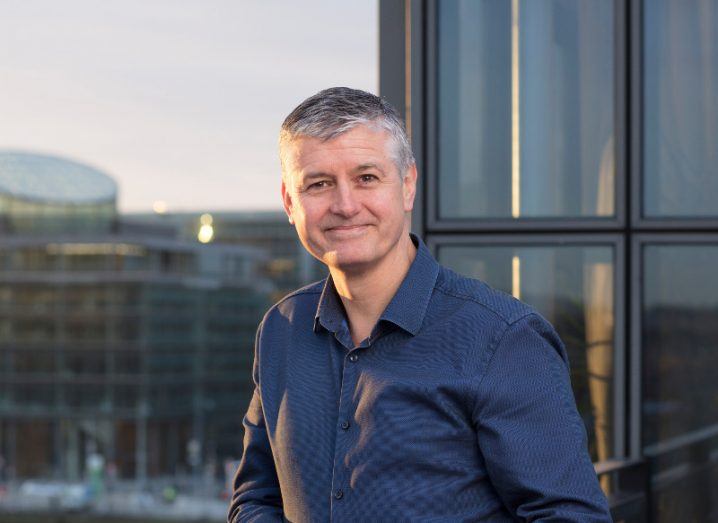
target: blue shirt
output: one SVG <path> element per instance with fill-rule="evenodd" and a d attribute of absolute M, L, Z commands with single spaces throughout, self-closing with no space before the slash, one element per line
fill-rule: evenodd
<path fill-rule="evenodd" d="M 587 450 L 586 433 L 571 390 L 565 348 L 552 327 L 529 306 L 480 282 L 461 276 L 439 265 L 422 242 L 412 236 L 419 250 L 405 278 L 368 338 L 355 348 L 343 307 L 330 278 L 291 293 L 268 311 L 257 332 L 253 376 L 256 387 L 244 420 L 244 454 L 236 474 L 228 521 L 372 521 L 552 521 L 611 522 L 611 518 Z"/>

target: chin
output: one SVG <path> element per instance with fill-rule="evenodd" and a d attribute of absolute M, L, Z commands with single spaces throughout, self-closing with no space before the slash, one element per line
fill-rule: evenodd
<path fill-rule="evenodd" d="M 364 268 L 371 265 L 376 262 L 376 257 L 367 252 L 359 252 L 352 250 L 348 252 L 336 251 L 326 252 L 322 259 L 322 260 L 329 268 L 337 268 L 343 270 L 356 270 Z"/>

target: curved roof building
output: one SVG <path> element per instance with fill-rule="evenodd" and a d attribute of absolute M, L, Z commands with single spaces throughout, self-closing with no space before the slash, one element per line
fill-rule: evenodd
<path fill-rule="evenodd" d="M 117 184 L 110 176 L 88 165 L 60 157 L 17 151 L 0 151 L 0 230 L 51 232 L 62 230 L 89 230 L 106 229 L 110 226 L 116 214 Z"/>

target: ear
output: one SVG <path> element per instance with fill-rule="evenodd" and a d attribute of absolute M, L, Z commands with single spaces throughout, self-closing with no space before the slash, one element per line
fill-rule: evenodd
<path fill-rule="evenodd" d="M 286 213 L 288 217 L 290 224 L 295 224 L 292 215 L 293 203 L 290 191 L 286 186 L 284 177 L 282 177 L 281 188 L 281 193 L 283 202 L 283 206 Z"/>
<path fill-rule="evenodd" d="M 412 164 L 407 170 L 402 181 L 402 186 L 404 210 L 406 212 L 412 211 L 416 192 L 416 186 L 418 173 L 415 164 Z"/>

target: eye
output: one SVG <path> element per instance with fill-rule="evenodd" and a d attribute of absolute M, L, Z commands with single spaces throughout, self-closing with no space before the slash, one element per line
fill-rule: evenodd
<path fill-rule="evenodd" d="M 371 183 L 378 180 L 377 176 L 373 174 L 362 174 L 359 178 L 361 182 L 365 184 L 370 183 Z"/>
<path fill-rule="evenodd" d="M 316 190 L 324 188 L 328 186 L 328 182 L 325 180 L 319 180 L 321 181 L 314 182 L 310 184 L 307 186 L 307 190 Z"/>

